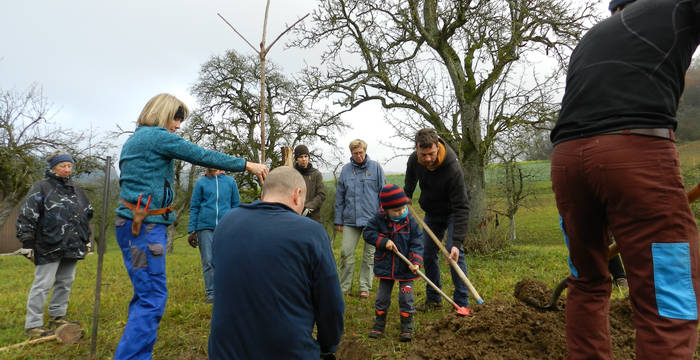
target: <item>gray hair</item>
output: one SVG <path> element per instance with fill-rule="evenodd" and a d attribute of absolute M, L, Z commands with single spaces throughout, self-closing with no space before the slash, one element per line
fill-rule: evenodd
<path fill-rule="evenodd" d="M 306 185 L 304 180 L 300 173 L 294 168 L 287 166 L 281 166 L 271 170 L 266 178 L 262 188 L 262 196 L 278 195 L 285 196 L 292 194 L 297 188 L 303 189 L 303 193 L 306 193 Z"/>

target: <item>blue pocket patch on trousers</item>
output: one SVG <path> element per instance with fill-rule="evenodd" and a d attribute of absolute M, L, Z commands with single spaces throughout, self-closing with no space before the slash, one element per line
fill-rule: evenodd
<path fill-rule="evenodd" d="M 691 276 L 690 253 L 689 243 L 652 243 L 652 253 L 656 302 L 659 315 L 669 318 L 688 320 L 697 320 L 697 304 Z"/>

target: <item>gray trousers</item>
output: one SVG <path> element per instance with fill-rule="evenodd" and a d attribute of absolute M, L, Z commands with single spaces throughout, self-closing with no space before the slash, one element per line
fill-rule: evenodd
<path fill-rule="evenodd" d="M 43 326 L 43 311 L 49 291 L 52 287 L 53 290 L 48 309 L 49 316 L 53 317 L 66 316 L 68 302 L 72 285 L 74 281 L 77 262 L 75 259 L 63 259 L 59 261 L 35 266 L 34 280 L 29 293 L 27 304 L 27 312 L 25 320 L 25 329 Z"/>
<path fill-rule="evenodd" d="M 413 281 L 399 281 L 399 288 L 398 296 L 399 306 L 399 311 L 402 313 L 412 314 L 415 312 L 414 305 Z M 375 309 L 379 311 L 386 311 L 389 309 L 391 302 L 391 294 L 395 280 L 385 279 L 380 279 L 375 301 Z"/>
<path fill-rule="evenodd" d="M 346 226 L 344 225 L 342 229 L 342 241 L 340 259 L 340 279 L 341 289 L 344 294 L 351 290 L 354 271 L 355 255 L 355 249 L 362 234 L 363 227 Z M 374 258 L 375 247 L 362 241 L 364 246 L 362 264 L 360 269 L 359 282 L 359 290 L 369 292 L 372 286 Z"/>

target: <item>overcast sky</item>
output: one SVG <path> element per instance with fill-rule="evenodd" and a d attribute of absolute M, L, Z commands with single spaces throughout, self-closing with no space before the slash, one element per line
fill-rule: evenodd
<path fill-rule="evenodd" d="M 42 0 L 4 0 L 0 9 L 0 33 L 2 37 L 0 48 L 0 90 L 26 90 L 33 82 L 41 86 L 55 113 L 52 120 L 62 126 L 80 130 L 93 129 L 103 132 L 115 130 L 118 123 L 124 129 L 132 129 L 143 106 L 153 95 L 163 92 L 172 93 L 194 108 L 195 103 L 188 90 L 196 80 L 200 66 L 212 56 L 222 54 L 229 48 L 244 54 L 254 53 L 217 15 L 219 11 L 253 44 L 260 43 L 266 0 L 240 1 L 220 0 L 186 1 L 129 0 L 115 1 L 73 0 L 60 1 Z M 363 106 L 344 117 L 354 127 L 339 136 L 338 146 L 350 157 L 347 145 L 353 138 L 362 138 L 369 143 L 368 153 L 389 172 L 404 172 L 406 157 L 389 161 L 393 151 L 378 142 L 393 134 L 391 128 L 382 121 L 380 107 L 376 104 Z M 291 1 L 271 0 L 268 24 L 268 43 L 288 26 L 315 8 L 318 0 L 297 0 Z M 285 73 L 292 74 L 301 69 L 305 62 L 315 65 L 318 61 L 314 52 L 285 48 L 281 39 L 269 54 L 267 59 L 281 65 Z M 122 137 L 118 142 L 120 146 L 127 137 Z"/>

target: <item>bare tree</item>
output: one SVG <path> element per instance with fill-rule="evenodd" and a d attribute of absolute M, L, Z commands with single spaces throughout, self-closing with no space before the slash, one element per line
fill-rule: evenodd
<path fill-rule="evenodd" d="M 50 104 L 44 96 L 40 87 L 36 84 L 29 87 L 26 91 L 0 90 L 0 224 L 4 223 L 9 213 L 22 199 L 33 183 L 40 178 L 46 168 L 43 160 L 50 151 L 63 150 L 69 152 L 75 161 L 74 175 L 102 168 L 101 160 L 111 147 L 108 141 L 96 139 L 93 131 L 77 133 L 55 126 L 49 122 Z"/>
<path fill-rule="evenodd" d="M 305 90 L 300 84 L 286 78 L 274 63 L 268 62 L 266 81 L 267 115 L 265 144 L 260 144 L 258 133 L 259 125 L 259 93 L 256 88 L 260 73 L 259 59 L 253 56 L 242 57 L 232 50 L 221 56 L 214 56 L 202 66 L 199 78 L 191 90 L 198 100 L 199 106 L 188 125 L 194 133 L 202 135 L 202 143 L 219 151 L 259 162 L 260 147 L 264 147 L 273 167 L 282 165 L 281 153 L 275 150 L 284 145 L 293 147 L 300 143 L 312 144 L 317 141 L 335 146 L 335 133 L 346 126 L 339 117 L 328 113 L 323 107 L 319 110 L 314 108 L 313 100 L 305 95 Z M 250 175 L 242 177 L 237 176 L 240 186 L 257 187 L 255 179 Z"/>
<path fill-rule="evenodd" d="M 472 190 L 472 200 L 470 225 L 472 229 L 481 221 L 486 208 L 484 169 L 488 162 L 489 150 L 499 133 L 521 121 L 531 124 L 545 120 L 534 117 L 511 116 L 511 111 L 528 112 L 527 98 L 518 95 L 507 99 L 502 114 L 484 127 L 481 114 L 485 94 L 511 73 L 508 69 L 535 55 L 551 58 L 557 70 L 565 66 L 567 56 L 588 25 L 595 19 L 595 0 L 574 1 L 556 0 L 487 0 L 465 1 L 411 0 L 404 1 L 390 0 L 379 2 L 372 0 L 331 0 L 322 2 L 312 16 L 313 25 L 300 27 L 298 40 L 292 44 L 303 47 L 326 46 L 319 65 L 306 70 L 306 80 L 317 93 L 332 97 L 346 112 L 368 101 L 379 101 L 386 110 L 404 110 L 407 119 L 398 130 L 409 138 L 417 127 L 432 126 L 457 153 L 464 170 L 465 180 Z M 539 75 L 531 84 L 532 92 L 545 81 L 548 75 Z M 552 89 L 540 89 L 546 93 Z"/>

